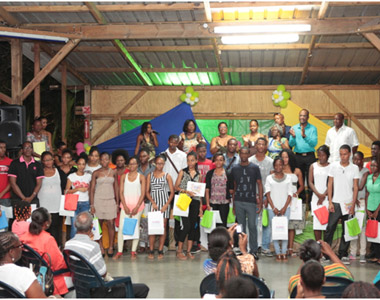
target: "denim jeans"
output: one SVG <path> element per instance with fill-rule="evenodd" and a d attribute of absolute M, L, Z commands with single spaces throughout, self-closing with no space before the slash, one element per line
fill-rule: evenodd
<path fill-rule="evenodd" d="M 89 211 L 90 209 L 90 205 L 89 201 L 85 201 L 87 202 L 78 202 L 77 208 L 75 212 L 74 217 L 71 217 L 71 227 L 70 238 L 72 238 L 74 237 L 76 233 L 76 229 L 74 223 L 76 216 L 80 213 L 85 211 Z"/>
<path fill-rule="evenodd" d="M 247 233 L 246 228 L 246 221 L 248 217 L 249 240 L 249 253 L 257 253 L 258 248 L 257 233 L 257 229 L 256 222 L 257 220 L 256 203 L 249 202 L 235 201 L 234 206 L 235 204 L 235 208 L 236 218 L 237 222 L 243 226 L 243 232 Z"/>
<path fill-rule="evenodd" d="M 286 254 L 287 249 L 288 245 L 288 240 L 282 240 L 282 246 L 280 249 L 280 240 L 273 240 L 273 242 L 275 250 L 276 255 L 282 254 Z M 269 221 L 270 225 L 271 225 L 273 217 L 275 216 L 272 209 L 268 209 L 268 213 L 270 222 Z M 285 215 L 289 221 L 290 212 L 290 208 L 289 206 L 286 210 Z"/>

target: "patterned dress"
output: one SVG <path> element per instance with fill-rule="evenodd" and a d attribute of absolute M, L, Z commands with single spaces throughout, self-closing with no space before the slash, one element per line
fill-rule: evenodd
<path fill-rule="evenodd" d="M 154 176 L 154 172 L 152 172 L 151 175 L 150 182 L 151 196 L 157 205 L 159 210 L 163 209 L 162 208 L 167 202 L 169 198 L 169 191 L 167 187 L 168 186 L 167 179 L 167 173 L 164 173 L 163 177 L 157 178 Z M 170 206 L 168 206 L 168 207 L 164 213 L 164 218 L 169 218 L 170 214 Z M 149 211 L 153 211 L 153 206 L 151 202 L 149 205 Z"/>

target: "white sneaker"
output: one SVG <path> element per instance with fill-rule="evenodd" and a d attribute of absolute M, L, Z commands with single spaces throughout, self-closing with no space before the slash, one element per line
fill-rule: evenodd
<path fill-rule="evenodd" d="M 350 259 L 349 258 L 345 256 L 346 257 L 342 257 L 341 260 L 343 263 L 343 264 L 348 265 L 350 265 Z"/>
<path fill-rule="evenodd" d="M 366 260 L 365 255 L 360 255 L 360 263 L 366 263 Z"/>
<path fill-rule="evenodd" d="M 261 254 L 267 257 L 273 257 L 273 253 L 268 249 L 262 249 L 261 252 Z"/>

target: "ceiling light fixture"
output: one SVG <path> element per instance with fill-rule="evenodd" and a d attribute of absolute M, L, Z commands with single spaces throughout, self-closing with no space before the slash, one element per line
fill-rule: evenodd
<path fill-rule="evenodd" d="M 298 41 L 299 39 L 299 35 L 297 34 L 273 34 L 269 35 L 254 35 L 232 36 L 225 36 L 221 37 L 221 40 L 223 44 L 260 44 L 283 43 L 293 43 Z"/>
<path fill-rule="evenodd" d="M 287 24 L 289 25 L 283 24 L 285 25 L 259 25 L 237 26 L 218 26 L 214 27 L 214 33 L 219 34 L 224 34 L 245 33 L 268 33 L 291 32 L 306 32 L 311 31 L 311 24 Z"/>
<path fill-rule="evenodd" d="M 14 38 L 30 39 L 37 40 L 43 40 L 50 41 L 63 42 L 67 43 L 69 39 L 70 38 L 55 36 L 44 35 L 34 34 L 24 33 L 16 32 L 0 31 L 0 36 Z"/>

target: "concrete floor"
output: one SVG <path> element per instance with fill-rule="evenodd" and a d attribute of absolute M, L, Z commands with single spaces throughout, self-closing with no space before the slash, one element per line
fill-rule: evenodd
<path fill-rule="evenodd" d="M 196 255 L 194 261 L 180 261 L 176 259 L 174 250 L 166 253 L 164 260 L 160 261 L 156 259 L 153 261 L 149 261 L 146 254 L 140 254 L 136 261 L 131 261 L 129 254 L 125 253 L 123 257 L 119 261 L 115 261 L 106 257 L 107 268 L 112 276 L 131 276 L 134 283 L 142 282 L 148 285 L 150 288 L 149 298 L 200 298 L 199 286 L 205 275 L 202 268 L 203 262 L 208 256 L 208 252 L 202 252 Z M 263 277 L 270 289 L 275 289 L 275 298 L 287 298 L 288 294 L 287 290 L 289 277 L 296 273 L 300 265 L 300 260 L 298 257 L 290 259 L 288 263 L 276 263 L 275 258 L 261 257 L 258 263 L 260 277 Z M 378 265 L 370 264 L 360 264 L 359 261 L 353 261 L 349 267 L 356 281 L 363 281 L 372 282 L 374 278 L 380 269 Z"/>

